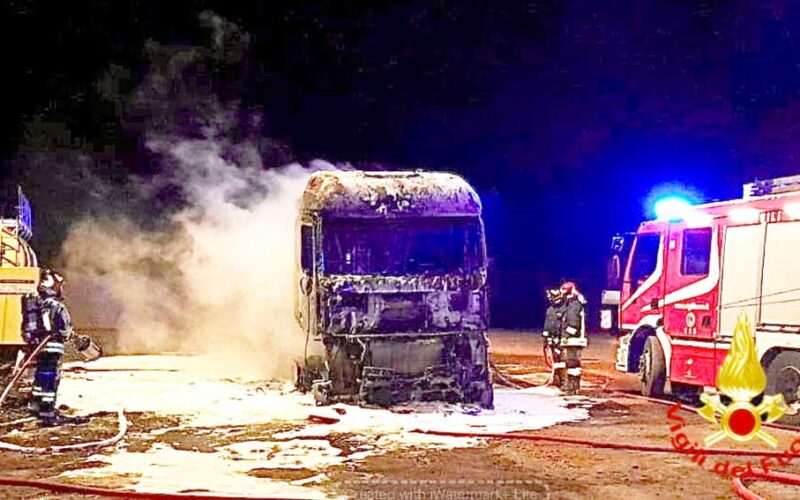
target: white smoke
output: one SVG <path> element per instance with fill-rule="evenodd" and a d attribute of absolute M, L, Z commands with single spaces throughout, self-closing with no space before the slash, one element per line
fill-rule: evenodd
<path fill-rule="evenodd" d="M 216 354 L 217 366 L 238 374 L 285 377 L 289 372 L 291 359 L 301 354 L 305 340 L 294 321 L 295 267 L 295 229 L 298 200 L 310 171 L 295 164 L 274 170 L 243 169 L 222 159 L 220 144 L 213 140 L 183 140 L 170 145 L 163 142 L 154 145 L 178 163 L 189 205 L 172 215 L 167 229 L 146 232 L 128 219 L 88 218 L 73 226 L 62 249 L 66 275 L 84 283 L 80 295 L 93 301 L 77 305 L 82 311 L 102 307 L 116 312 L 111 319 L 119 330 L 120 348 L 129 352 L 148 352 L 170 350 Z M 334 168 L 323 162 L 316 162 L 312 168 Z"/>
<path fill-rule="evenodd" d="M 198 352 L 213 355 L 214 364 L 209 366 L 236 375 L 276 377 L 289 375 L 292 358 L 302 355 L 305 339 L 294 319 L 297 203 L 311 171 L 335 167 L 319 160 L 306 169 L 296 164 L 265 170 L 262 160 L 263 138 L 253 134 L 231 140 L 239 109 L 237 103 L 222 105 L 213 92 L 197 95 L 197 88 L 171 95 L 172 90 L 181 88 L 181 73 L 202 51 L 182 50 L 172 53 L 167 72 L 154 71 L 134 94 L 134 115 L 150 117 L 147 147 L 165 167 L 156 175 L 134 181 L 143 198 L 150 201 L 165 186 L 179 187 L 181 208 L 147 228 L 130 217 L 91 216 L 71 226 L 60 255 L 67 281 L 67 299 L 79 327 L 112 327 L 118 331 L 119 347 L 126 352 Z M 237 34 L 231 46 L 240 47 L 247 37 L 212 14 L 200 19 L 213 29 L 213 46 L 218 49 L 231 32 Z M 181 136 L 181 126 L 186 110 L 196 113 L 194 133 Z"/>

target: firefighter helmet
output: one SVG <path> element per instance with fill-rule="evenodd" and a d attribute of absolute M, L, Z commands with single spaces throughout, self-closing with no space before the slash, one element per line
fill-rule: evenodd
<path fill-rule="evenodd" d="M 553 305 L 558 305 L 562 303 L 565 297 L 560 288 L 554 288 L 552 289 L 547 289 L 546 294 L 548 301 Z"/>
<path fill-rule="evenodd" d="M 568 298 L 574 298 L 579 300 L 582 304 L 586 305 L 586 300 L 580 292 L 577 287 L 575 283 L 570 281 L 566 281 L 561 284 L 560 290 L 563 295 L 565 299 Z"/>
<path fill-rule="evenodd" d="M 43 296 L 49 296 L 60 297 L 62 293 L 63 283 L 63 277 L 55 271 L 46 268 L 42 268 L 38 290 Z"/>
<path fill-rule="evenodd" d="M 577 287 L 574 282 L 570 281 L 565 281 L 561 284 L 560 289 L 561 293 L 566 297 L 578 293 Z"/>

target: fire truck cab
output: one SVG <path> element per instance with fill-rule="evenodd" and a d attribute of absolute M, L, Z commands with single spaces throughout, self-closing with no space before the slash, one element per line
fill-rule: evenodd
<path fill-rule="evenodd" d="M 800 175 L 747 184 L 741 199 L 691 207 L 672 218 L 643 222 L 635 235 L 624 268 L 617 311 L 620 336 L 616 359 L 617 370 L 640 373 L 642 394 L 653 396 L 674 392 L 716 388 L 718 371 L 728 351 L 738 316 L 746 312 L 754 331 L 758 356 L 767 374 L 767 394 L 783 393 L 787 403 L 797 402 L 800 385 L 800 209 Z"/>

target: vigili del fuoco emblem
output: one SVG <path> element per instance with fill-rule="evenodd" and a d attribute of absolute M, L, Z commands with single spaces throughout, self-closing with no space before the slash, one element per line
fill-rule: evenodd
<path fill-rule="evenodd" d="M 700 398 L 705 405 L 697 411 L 704 418 L 710 422 L 721 427 L 718 431 L 705 437 L 704 442 L 706 446 L 711 446 L 726 437 L 737 442 L 747 442 L 757 437 L 772 447 L 777 447 L 778 443 L 777 439 L 762 428 L 762 422 L 772 422 L 780 418 L 786 412 L 787 408 L 782 394 L 764 395 L 757 407 L 752 401 L 764 392 L 767 380 L 764 370 L 758 360 L 755 343 L 747 316 L 743 313 L 739 317 L 734 332 L 730 349 L 719 371 L 717 384 L 721 392 L 731 400 L 727 404 L 717 395 L 701 394 Z"/>

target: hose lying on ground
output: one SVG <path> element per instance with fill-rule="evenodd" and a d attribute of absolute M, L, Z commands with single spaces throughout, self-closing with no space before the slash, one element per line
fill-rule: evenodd
<path fill-rule="evenodd" d="M 122 410 L 117 410 L 118 426 L 118 432 L 113 436 L 103 440 L 80 443 L 42 447 L 23 446 L 0 441 L 0 450 L 20 452 L 35 454 L 57 453 L 71 451 L 110 447 L 121 441 L 127 432 L 129 423 Z"/>
<path fill-rule="evenodd" d="M 441 431 L 432 431 L 414 430 L 426 434 L 459 437 L 479 437 L 499 439 L 515 439 L 551 442 L 605 449 L 619 449 L 629 451 L 660 453 L 683 453 L 673 447 L 644 445 L 635 445 L 545 436 L 510 434 L 464 433 L 457 433 Z M 749 490 L 745 482 L 753 481 L 764 481 L 796 486 L 800 486 L 800 475 L 778 472 L 761 473 L 753 471 L 748 471 L 740 476 L 731 477 L 732 486 L 737 495 L 748 500 L 766 500 Z M 785 452 L 779 451 L 756 451 L 733 449 L 710 449 L 701 451 L 708 455 L 749 456 L 767 457 L 772 456 L 785 456 Z M 663 405 L 674 405 L 674 402 L 606 388 L 612 377 L 597 373 L 607 379 L 602 388 L 602 392 L 610 393 Z M 764 426 L 796 432 L 800 431 L 800 428 L 773 423 L 763 423 Z M 497 375 L 504 377 L 511 383 L 516 383 L 513 376 L 504 375 L 492 364 Z M 680 406 L 680 410 L 692 413 L 696 410 Z"/>
<path fill-rule="evenodd" d="M 37 420 L 36 417 L 25 417 L 23 418 L 17 419 L 12 421 L 4 422 L 0 423 L 0 427 L 9 427 Z"/>
<path fill-rule="evenodd" d="M 189 499 L 196 500 L 232 500 L 260 498 L 267 500 L 272 500 L 276 497 L 244 497 L 225 495 L 218 495 L 170 493 L 152 493 L 116 490 L 87 486 L 65 484 L 46 481 L 0 477 L 0 485 L 6 486 L 34 488 L 59 493 L 68 493 L 112 497 L 175 500 Z M 455 437 L 537 441 L 559 443 L 603 449 L 613 449 L 649 453 L 687 454 L 673 447 L 663 446 L 630 444 L 526 434 L 507 434 L 476 432 L 458 432 L 415 429 L 410 432 L 432 435 Z M 742 498 L 753 500 L 765 500 L 746 488 L 745 481 L 761 480 L 790 485 L 800 485 L 800 476 L 778 472 L 764 473 L 749 472 L 739 477 L 732 477 L 732 484 L 735 492 Z M 711 455 L 766 457 L 784 457 L 785 453 L 781 451 L 764 451 L 733 449 L 708 449 L 693 451 Z M 121 440 L 127 429 L 127 421 L 120 410 L 120 431 L 114 437 L 104 441 L 106 446 Z M 93 443 L 77 444 L 31 450 L 45 450 L 49 452 L 81 449 Z M 333 424 L 339 422 L 340 418 L 316 415 L 309 415 L 308 419 L 316 423 Z M 511 379 L 506 377 L 493 365 L 495 372 L 513 384 L 517 384 Z M 10 445 L 16 451 L 29 451 L 24 447 Z M 625 393 L 621 393 L 627 396 L 637 396 Z"/>
<path fill-rule="evenodd" d="M 488 361 L 491 368 L 496 379 L 500 381 L 502 384 L 515 389 L 524 389 L 534 387 L 540 387 L 550 385 L 554 379 L 554 370 L 553 366 L 552 353 L 547 344 L 543 342 L 543 355 L 548 367 L 550 371 L 546 380 L 540 383 L 535 383 L 527 381 L 522 381 L 522 384 L 519 383 L 519 379 L 515 381 L 513 378 L 502 373 L 492 361 Z"/>
<path fill-rule="evenodd" d="M 42 480 L 34 480 L 5 477 L 0 477 L 0 486 L 34 488 L 60 494 L 70 494 L 91 495 L 103 497 L 130 498 L 135 499 L 188 500 L 283 500 L 283 497 L 264 497 L 204 494 L 176 493 L 154 493 L 118 490 L 97 487 L 60 483 Z"/>
<path fill-rule="evenodd" d="M 113 437 L 102 440 L 75 444 L 40 447 L 23 446 L 0 441 L 0 450 L 20 452 L 36 454 L 55 453 L 70 451 L 109 447 L 114 445 L 121 441 L 127 432 L 129 423 L 122 410 L 117 410 L 118 424 L 118 431 Z M 0 408 L 10 391 L 17 382 L 28 367 L 48 341 L 52 338 L 52 334 L 43 339 L 21 364 L 19 369 L 0 396 Z M 3 427 L 14 425 L 34 420 L 33 416 L 0 424 Z"/>
<path fill-rule="evenodd" d="M 751 472 L 746 472 L 740 476 L 732 479 L 734 491 L 742 498 L 749 500 L 766 500 L 761 496 L 756 494 L 747 488 L 746 482 L 755 481 L 763 481 L 796 486 L 800 486 L 800 476 L 778 472 L 761 473 L 753 471 Z"/>
<path fill-rule="evenodd" d="M 22 376 L 30 364 L 36 357 L 40 351 L 53 336 L 54 335 L 49 335 L 42 340 L 23 362 L 17 372 L 5 388 L 0 398 L 0 408 L 13 387 Z"/>
<path fill-rule="evenodd" d="M 413 429 L 411 433 L 449 437 L 536 441 L 564 444 L 602 449 L 609 449 L 648 453 L 661 453 L 687 455 L 686 451 L 679 450 L 672 446 L 621 443 L 531 434 L 520 434 L 477 432 L 463 432 Z M 765 500 L 753 493 L 744 485 L 744 481 L 751 480 L 761 480 L 790 485 L 800 485 L 800 476 L 786 473 L 771 472 L 767 474 L 752 472 L 731 478 L 734 491 L 741 497 L 751 500 Z M 692 454 L 701 454 L 705 455 L 751 457 L 786 457 L 785 451 L 769 450 L 754 450 L 723 448 L 693 449 Z M 316 423 L 333 424 L 340 422 L 339 418 L 316 415 L 310 415 L 308 419 Z"/>

